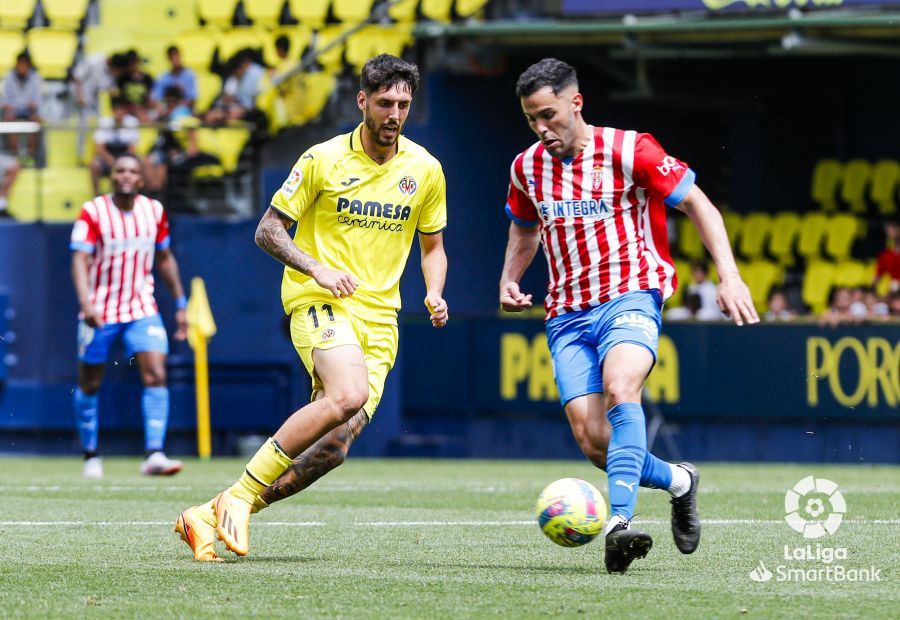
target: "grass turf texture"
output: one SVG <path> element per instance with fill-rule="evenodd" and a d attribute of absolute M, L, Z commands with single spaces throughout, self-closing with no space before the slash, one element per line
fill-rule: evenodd
<path fill-rule="evenodd" d="M 532 506 L 542 487 L 559 477 L 577 476 L 594 482 L 606 495 L 605 476 L 581 462 L 392 461 L 352 459 L 308 490 L 253 517 L 250 555 L 240 559 L 219 547 L 227 562 L 216 565 L 197 564 L 171 527 L 182 508 L 207 499 L 235 479 L 245 461 L 218 459 L 211 463 L 189 462 L 177 478 L 149 479 L 138 476 L 138 459 L 105 459 L 106 478 L 100 483 L 84 481 L 76 459 L 20 459 L 0 458 L 0 550 L 0 614 L 4 617 L 290 617 L 365 618 L 708 617 L 896 617 L 900 602 L 896 579 L 900 562 L 898 511 L 900 467 L 789 465 L 701 465 L 700 510 L 705 521 L 701 548 L 691 556 L 679 555 L 670 537 L 668 495 L 661 491 L 641 491 L 635 524 L 654 535 L 655 547 L 624 576 L 605 574 L 600 540 L 578 549 L 561 548 L 546 540 L 533 521 Z M 782 522 L 784 492 L 810 473 L 836 481 L 847 502 L 846 520 L 834 536 L 808 542 Z M 773 573 L 778 565 L 805 568 L 825 567 L 822 563 L 784 561 L 784 548 L 819 545 L 847 547 L 846 568 L 880 567 L 880 583 L 753 583 L 748 574 L 761 560 Z"/>

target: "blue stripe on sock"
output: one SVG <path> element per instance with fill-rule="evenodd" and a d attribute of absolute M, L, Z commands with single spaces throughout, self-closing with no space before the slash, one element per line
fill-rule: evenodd
<path fill-rule="evenodd" d="M 612 427 L 612 432 L 607 455 L 607 468 L 611 513 L 629 519 L 633 518 L 637 497 L 637 490 L 646 455 L 646 431 L 643 410 L 639 403 L 620 403 L 609 410 L 607 415 Z"/>
<path fill-rule="evenodd" d="M 163 448 L 169 415 L 169 391 L 167 387 L 145 387 L 142 396 L 142 407 L 145 429 L 145 448 L 147 452 L 161 451 Z"/>
<path fill-rule="evenodd" d="M 86 394 L 77 386 L 74 392 L 73 403 L 76 417 L 76 421 L 82 448 L 84 452 L 96 452 L 98 443 L 98 412 L 99 394 L 90 395 Z"/>

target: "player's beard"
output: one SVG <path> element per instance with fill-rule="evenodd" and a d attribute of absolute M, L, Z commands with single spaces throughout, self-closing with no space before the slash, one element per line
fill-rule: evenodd
<path fill-rule="evenodd" d="M 389 123 L 384 123 L 378 124 L 374 117 L 369 114 L 368 109 L 366 109 L 364 115 L 364 123 L 369 135 L 375 143 L 382 147 L 389 147 L 395 145 L 402 129 L 402 125 L 398 123 L 396 132 L 393 137 L 386 140 L 382 138 L 380 132 L 382 128 Z"/>

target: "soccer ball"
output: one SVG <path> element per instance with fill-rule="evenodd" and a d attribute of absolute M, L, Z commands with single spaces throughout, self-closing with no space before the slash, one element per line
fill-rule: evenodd
<path fill-rule="evenodd" d="M 602 530 L 607 518 L 607 512 L 605 500 L 599 490 L 586 481 L 575 478 L 566 478 L 555 481 L 545 488 L 538 498 L 535 510 L 538 523 L 544 534 L 554 542 L 562 546 L 571 547 L 581 546 L 593 540 Z"/>

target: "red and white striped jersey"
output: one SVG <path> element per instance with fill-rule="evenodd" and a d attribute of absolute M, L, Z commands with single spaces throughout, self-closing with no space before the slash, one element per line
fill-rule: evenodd
<path fill-rule="evenodd" d="M 674 206 L 680 203 L 695 181 L 695 175 L 685 163 L 667 154 L 651 135 L 605 127 L 592 127 L 592 139 L 585 149 L 573 158 L 563 160 L 552 157 L 539 141 L 516 157 L 511 167 L 511 180 L 506 208 L 508 216 L 521 226 L 542 225 L 542 244 L 549 266 L 550 278 L 545 305 L 549 318 L 568 312 L 582 310 L 604 303 L 629 291 L 658 289 L 665 300 L 673 294 L 677 285 L 674 262 L 669 252 L 665 205 Z"/>
<path fill-rule="evenodd" d="M 170 241 L 168 220 L 161 203 L 142 195 L 136 195 L 132 211 L 124 211 L 115 206 L 109 193 L 85 203 L 73 227 L 70 244 L 71 250 L 87 252 L 92 255 L 89 271 L 89 283 L 91 290 L 91 301 L 106 323 L 123 323 L 154 315 L 158 312 L 154 294 L 153 264 L 155 252 L 169 247 Z"/>

